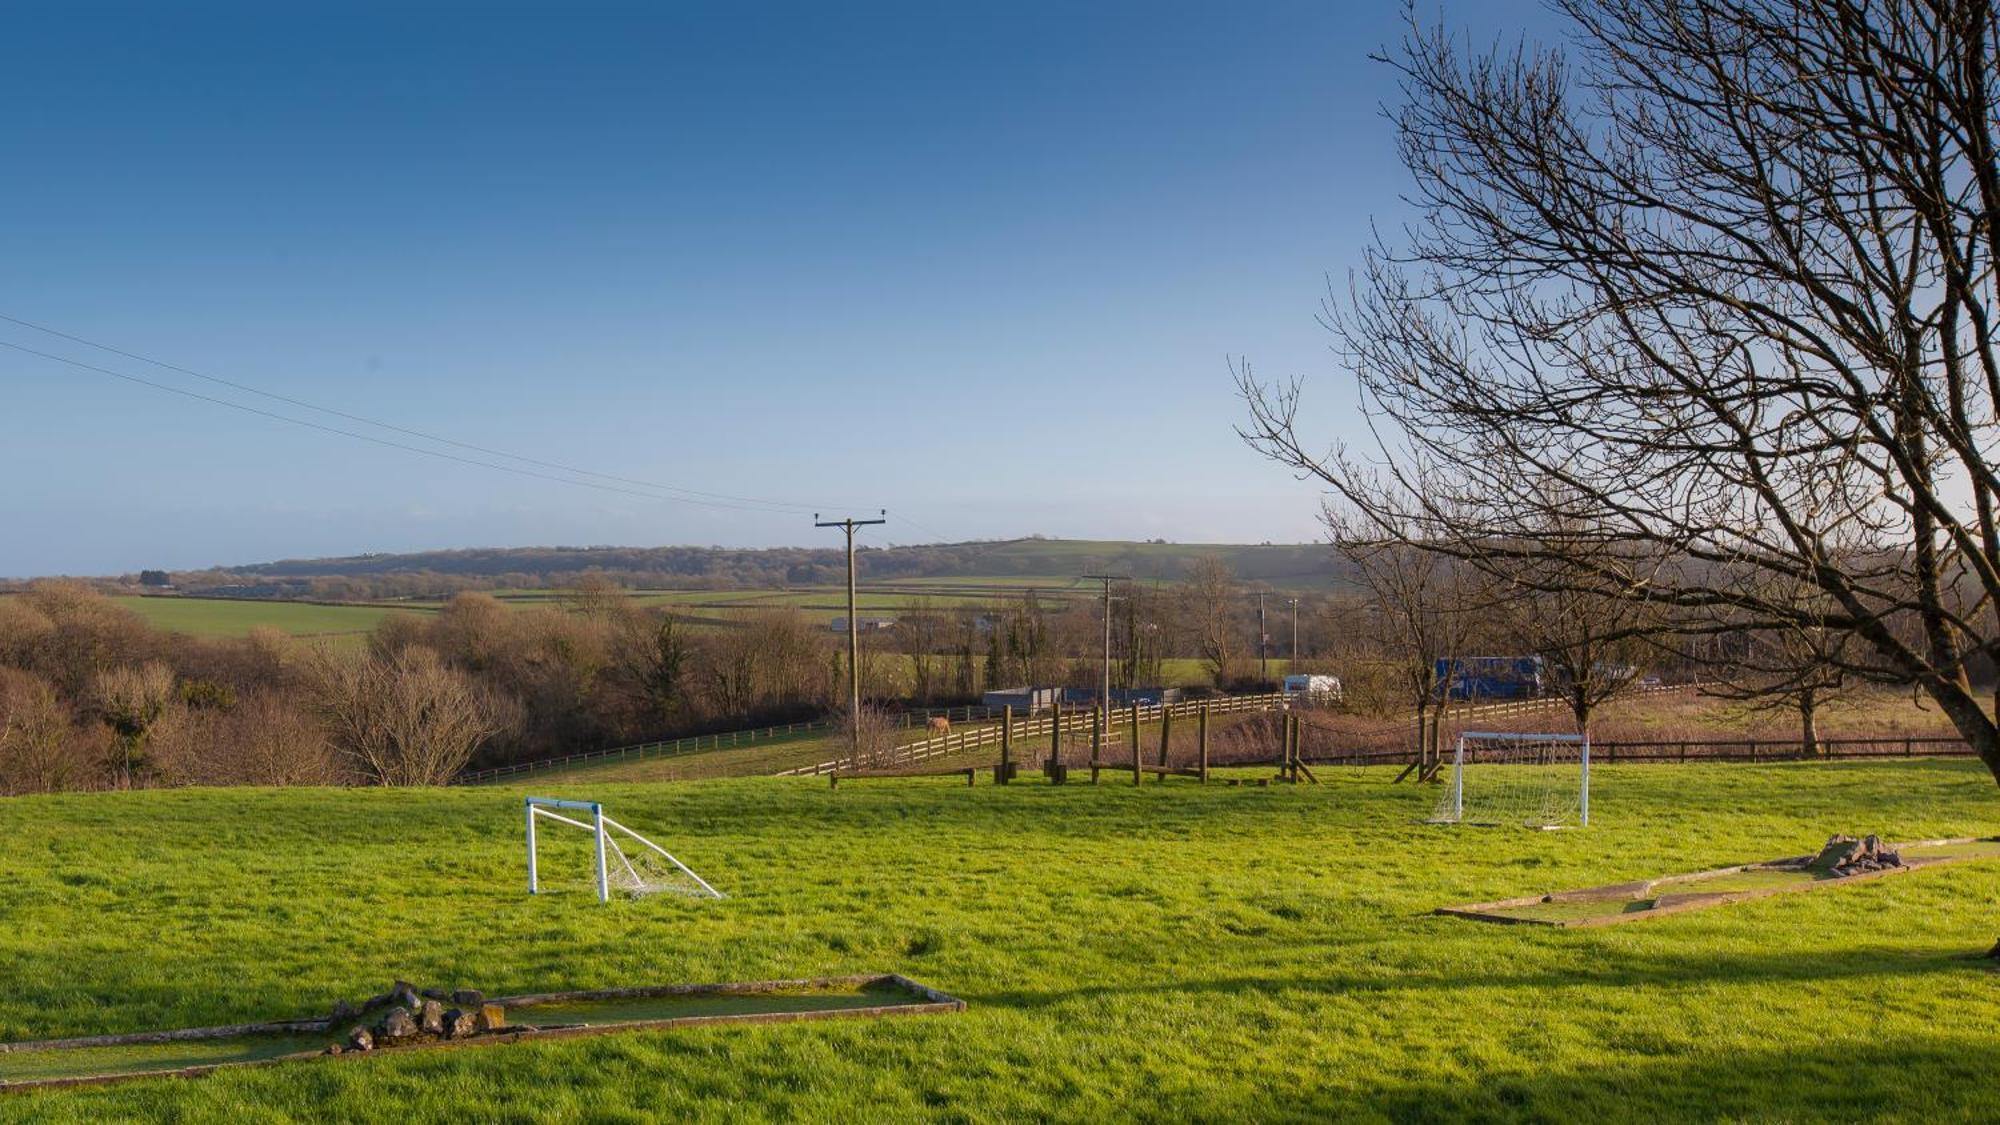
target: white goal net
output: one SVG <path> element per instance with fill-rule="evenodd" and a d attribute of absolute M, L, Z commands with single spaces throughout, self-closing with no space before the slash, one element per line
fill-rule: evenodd
<path fill-rule="evenodd" d="M 566 859 L 565 870 L 590 872 L 597 898 L 607 902 L 613 889 L 634 896 L 663 892 L 713 898 L 724 896 L 661 846 L 605 814 L 601 803 L 533 797 L 524 800 L 529 893 L 540 893 L 543 883 L 541 863 L 545 843 L 538 832 L 539 822 L 581 830 L 586 836 L 575 836 L 548 848 L 552 858 Z M 584 858 L 572 854 L 580 844 L 585 851 Z"/>
<path fill-rule="evenodd" d="M 1545 829 L 1589 825 L 1589 742 L 1587 736 L 1504 732 L 1463 732 L 1455 742 L 1451 775 L 1429 823 L 1454 824 L 1517 825 Z"/>

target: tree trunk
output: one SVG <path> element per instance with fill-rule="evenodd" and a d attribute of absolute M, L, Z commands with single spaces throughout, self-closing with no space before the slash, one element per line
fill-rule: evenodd
<path fill-rule="evenodd" d="M 1818 757 L 1822 754 L 1817 728 L 1817 702 L 1815 693 L 1807 691 L 1800 696 L 1799 703 L 1803 752 L 1810 757 Z"/>

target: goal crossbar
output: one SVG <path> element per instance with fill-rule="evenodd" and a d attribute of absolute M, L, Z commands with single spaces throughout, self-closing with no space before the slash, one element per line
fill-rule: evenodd
<path fill-rule="evenodd" d="M 536 819 L 546 819 L 590 832 L 593 838 L 597 896 L 600 901 L 609 901 L 613 862 L 628 876 L 634 894 L 655 889 L 618 844 L 614 833 L 658 855 L 694 883 L 700 897 L 723 898 L 722 894 L 685 864 L 658 844 L 605 814 L 601 803 L 551 798 L 527 797 L 524 801 L 529 893 L 540 893 Z M 561 813 L 558 809 L 589 813 L 588 822 Z"/>

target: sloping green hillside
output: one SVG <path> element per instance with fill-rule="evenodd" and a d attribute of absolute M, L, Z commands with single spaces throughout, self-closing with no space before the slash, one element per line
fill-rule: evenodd
<path fill-rule="evenodd" d="M 519 791 L 157 791 L 0 800 L 0 1040 L 307 1014 L 401 978 L 495 992 L 900 971 L 968 1000 L 962 1015 L 874 1022 L 733 1027 L 298 1063 L 207 1078 L 0 1096 L 2 1120 L 823 1120 L 1977 1120 L 1991 1115 L 2000 1001 L 1988 963 L 1965 957 L 1993 944 L 2000 866 L 1977 863 L 1599 930 L 1551 931 L 1431 917 L 1434 906 L 1646 876 L 1810 849 L 1832 831 L 1939 837 L 1993 827 L 1993 784 L 1971 763 L 1916 761 L 1877 764 L 1602 768 L 1595 779 L 1594 828 L 1561 834 L 1422 826 L 1434 792 L 1333 769 L 1318 788 L 962 786 L 914 779 L 829 789 L 816 781 L 748 780 L 574 789 L 658 838 L 729 895 L 723 902 L 659 898 L 599 905 L 579 889 L 532 898 L 523 893 Z M 545 875 L 582 877 L 581 855 L 545 859 Z"/>

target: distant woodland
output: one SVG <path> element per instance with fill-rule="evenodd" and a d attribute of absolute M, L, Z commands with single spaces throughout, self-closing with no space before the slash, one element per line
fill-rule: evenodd
<path fill-rule="evenodd" d="M 560 588 L 594 574 L 626 588 L 759 588 L 844 582 L 844 552 L 837 547 L 752 549 L 680 546 L 487 548 L 294 560 L 168 574 L 172 584 L 186 591 L 338 599 L 444 596 L 470 590 Z M 926 546 L 863 547 L 857 551 L 857 569 L 863 581 L 927 578 L 1073 577 L 1083 573 L 1116 573 L 1144 580 L 1177 580 L 1200 558 L 1220 558 L 1240 580 L 1286 589 L 1323 590 L 1351 586 L 1347 571 L 1326 545 L 1228 545 L 1028 539 Z"/>

